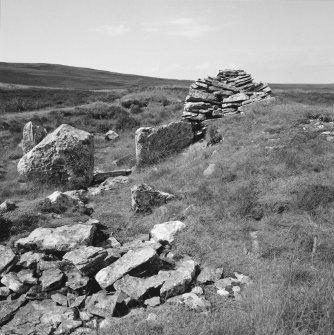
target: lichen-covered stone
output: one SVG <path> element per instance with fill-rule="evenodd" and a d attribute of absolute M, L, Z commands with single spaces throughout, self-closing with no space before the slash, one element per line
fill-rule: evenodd
<path fill-rule="evenodd" d="M 87 132 L 75 128 L 67 124 L 63 124 L 45 138 L 31 150 L 22 157 L 18 164 L 18 170 L 19 174 L 28 180 L 38 183 L 45 183 L 53 185 L 62 185 L 67 188 L 74 189 L 86 187 L 90 184 L 93 178 L 94 164 L 94 142 L 93 135 Z"/>
<path fill-rule="evenodd" d="M 142 127 L 137 130 L 135 136 L 137 165 L 142 165 L 154 163 L 172 154 L 180 151 L 190 145 L 193 140 L 193 133 L 191 125 L 186 122 L 178 121 L 180 122 L 174 122 L 154 128 L 150 127 Z"/>

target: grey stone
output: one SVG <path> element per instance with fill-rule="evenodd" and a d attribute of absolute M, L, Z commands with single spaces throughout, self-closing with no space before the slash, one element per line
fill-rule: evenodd
<path fill-rule="evenodd" d="M 27 248 L 36 247 L 40 250 L 53 251 L 61 251 L 66 252 L 74 249 L 80 246 L 84 246 L 91 245 L 96 226 L 92 224 L 75 224 L 71 225 L 66 225 L 55 228 L 38 228 L 31 232 L 28 237 L 19 239 L 16 243 L 16 246 L 19 246 Z"/>
<path fill-rule="evenodd" d="M 5 334 L 28 335 L 45 335 L 54 334 L 55 331 L 62 328 L 62 323 L 66 323 L 70 320 L 75 320 L 75 314 L 73 310 L 69 308 L 57 305 L 51 300 L 44 300 L 40 301 L 31 301 L 27 304 L 18 310 L 12 320 L 5 325 L 2 329 Z"/>
<path fill-rule="evenodd" d="M 119 138 L 119 134 L 118 134 L 114 131 L 113 130 L 109 130 L 105 135 L 105 140 L 109 141 L 114 142 Z"/>
<path fill-rule="evenodd" d="M 20 256 L 20 258 L 17 264 L 25 268 L 30 268 L 38 263 L 45 258 L 45 254 L 31 251 L 28 251 Z"/>
<path fill-rule="evenodd" d="M 1 301 L 0 304 L 0 326 L 1 326 L 9 320 L 24 303 L 25 303 L 26 299 L 25 295 L 22 295 L 21 297 L 16 300 L 8 301 Z"/>
<path fill-rule="evenodd" d="M 51 295 L 51 298 L 52 300 L 60 305 L 65 306 L 65 307 L 68 306 L 67 299 L 68 298 L 64 295 L 59 293 L 54 293 L 56 294 Z"/>
<path fill-rule="evenodd" d="M 161 304 L 160 297 L 153 297 L 149 299 L 147 299 L 144 301 L 144 305 L 148 306 L 153 307 L 157 306 Z"/>
<path fill-rule="evenodd" d="M 23 293 L 28 291 L 29 287 L 26 285 L 19 279 L 17 274 L 13 272 L 11 272 L 2 276 L 1 283 L 7 287 L 12 291 L 18 293 Z"/>
<path fill-rule="evenodd" d="M 222 278 L 223 272 L 223 268 L 215 268 L 207 266 L 201 270 L 201 271 L 198 277 L 197 278 L 197 282 L 204 284 L 217 281 Z"/>
<path fill-rule="evenodd" d="M 210 177 L 209 176 L 213 175 L 216 170 L 216 164 L 212 163 L 203 171 L 203 175 L 206 177 Z"/>
<path fill-rule="evenodd" d="M 23 131 L 22 148 L 24 155 L 28 152 L 45 138 L 47 134 L 47 132 L 45 128 L 34 124 L 30 121 L 24 126 Z"/>
<path fill-rule="evenodd" d="M 185 293 L 179 296 L 173 297 L 167 300 L 168 303 L 175 304 L 183 304 L 190 308 L 191 309 L 198 311 L 204 311 L 210 308 L 212 304 L 203 297 L 198 297 L 195 293 L 191 292 L 188 293 Z"/>
<path fill-rule="evenodd" d="M 8 287 L 4 286 L 3 286 L 1 287 L 0 288 L 0 297 L 3 298 L 7 298 L 5 297 L 9 296 L 10 292 L 10 289 Z"/>
<path fill-rule="evenodd" d="M 0 213 L 3 213 L 8 212 L 14 210 L 18 207 L 15 203 L 9 200 L 6 200 L 0 204 Z"/>
<path fill-rule="evenodd" d="M 118 297 L 118 293 L 112 294 L 114 295 L 108 294 L 104 291 L 99 291 L 87 299 L 86 304 L 86 309 L 89 313 L 105 318 L 109 316 L 110 317 L 112 316 L 117 303 Z"/>
<path fill-rule="evenodd" d="M 10 266 L 14 262 L 15 258 L 15 254 L 12 250 L 12 249 L 6 246 L 0 245 L 0 255 L 1 253 L 0 262 L 0 274 Z"/>
<path fill-rule="evenodd" d="M 224 103 L 241 102 L 249 99 L 248 95 L 244 93 L 239 93 L 235 94 L 229 97 L 224 99 L 223 102 Z"/>
<path fill-rule="evenodd" d="M 114 178 L 124 176 L 122 177 L 130 175 L 132 172 L 132 170 L 130 169 L 124 169 L 122 170 L 116 170 L 104 172 L 100 172 L 94 173 L 93 182 L 94 183 L 100 183 L 104 182 L 108 179 L 110 178 Z"/>
<path fill-rule="evenodd" d="M 18 173 L 30 181 L 41 183 L 45 183 L 53 185 L 63 185 L 68 188 L 72 189 L 76 189 L 89 186 L 93 178 L 94 162 L 94 142 L 93 135 L 65 124 L 57 128 L 54 132 L 48 135 L 38 144 L 31 150 L 22 157 L 18 164 Z"/>
<path fill-rule="evenodd" d="M 179 221 L 168 221 L 170 222 L 166 222 L 159 224 L 154 225 L 154 226 L 150 233 L 152 239 L 157 242 L 163 243 L 167 243 L 171 244 L 174 240 L 174 236 L 177 235 L 175 234 L 185 228 L 185 224 L 183 222 Z"/>
<path fill-rule="evenodd" d="M 175 196 L 171 194 L 157 190 L 150 186 L 146 184 L 141 184 L 133 187 L 131 190 L 132 209 L 136 212 L 148 212 L 152 211 L 152 207 L 160 206 L 170 201 L 175 199 Z"/>
<path fill-rule="evenodd" d="M 27 269 L 23 269 L 17 273 L 17 276 L 22 283 L 30 285 L 36 285 L 38 281 L 38 279 L 34 277 L 34 273 L 33 270 Z"/>
<path fill-rule="evenodd" d="M 40 281 L 41 279 L 42 289 L 44 291 L 48 291 L 53 290 L 59 287 L 62 283 L 64 276 L 63 272 L 58 269 L 51 269 L 43 271 Z"/>
<path fill-rule="evenodd" d="M 84 246 L 67 253 L 63 256 L 63 259 L 68 261 L 74 264 L 79 271 L 84 275 L 89 275 L 95 273 L 99 270 L 104 266 L 104 260 L 108 254 L 108 252 L 102 248 L 90 246 Z"/>
<path fill-rule="evenodd" d="M 97 273 L 95 277 L 97 282 L 102 288 L 106 288 L 110 286 L 115 283 L 115 281 L 119 279 L 129 272 L 137 267 L 146 263 L 153 260 L 157 255 L 155 250 L 150 247 L 146 247 L 133 251 L 131 250 L 129 251 L 119 259 L 107 267 L 101 270 Z"/>
<path fill-rule="evenodd" d="M 89 282 L 89 278 L 88 276 L 84 276 L 75 268 L 73 268 L 65 272 L 67 279 L 65 286 L 75 291 L 78 290 L 86 288 Z"/>
<path fill-rule="evenodd" d="M 172 154 L 180 151 L 190 145 L 193 140 L 193 134 L 191 125 L 187 122 L 177 121 L 179 122 L 173 122 L 166 125 L 160 126 L 154 128 L 150 127 L 143 127 L 138 129 L 135 134 L 136 154 L 137 165 L 142 165 L 155 163 L 160 160 Z"/>

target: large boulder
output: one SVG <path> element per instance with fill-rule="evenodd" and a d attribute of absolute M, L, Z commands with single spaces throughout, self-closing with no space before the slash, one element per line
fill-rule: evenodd
<path fill-rule="evenodd" d="M 40 250 L 55 252 L 56 251 L 67 252 L 76 248 L 80 246 L 87 246 L 92 244 L 93 237 L 96 227 L 94 224 L 79 224 L 67 225 L 62 226 L 55 228 L 38 228 L 31 232 L 29 236 L 25 238 L 22 238 L 16 241 L 16 246 L 27 248 L 37 248 Z"/>
<path fill-rule="evenodd" d="M 119 279 L 128 273 L 132 270 L 138 267 L 155 259 L 157 255 L 155 249 L 150 247 L 146 247 L 133 251 L 131 250 L 129 251 L 119 259 L 107 267 L 104 268 L 97 273 L 95 277 L 99 285 L 103 288 L 107 288 L 115 283 Z"/>
<path fill-rule="evenodd" d="M 157 190 L 150 186 L 146 184 L 141 184 L 133 187 L 131 190 L 132 209 L 136 212 L 151 212 L 153 207 L 160 206 L 166 203 L 171 200 L 175 199 L 175 196 L 171 194 Z"/>
<path fill-rule="evenodd" d="M 47 132 L 45 128 L 34 124 L 30 121 L 24 126 L 23 131 L 22 148 L 24 155 L 28 152 L 39 143 L 47 136 Z"/>
<path fill-rule="evenodd" d="M 157 162 L 159 160 L 183 149 L 191 144 L 193 140 L 193 135 L 192 126 L 186 122 L 178 121 L 180 122 L 174 122 L 154 128 L 150 127 L 142 127 L 137 130 L 135 136 L 137 165 L 143 165 Z"/>
<path fill-rule="evenodd" d="M 94 166 L 94 142 L 93 135 L 87 132 L 75 128 L 67 124 L 63 124 L 45 138 L 31 150 L 21 158 L 18 164 L 18 173 L 30 181 L 55 185 L 62 185 L 68 188 L 76 189 L 88 186 L 91 182 L 93 178 Z"/>

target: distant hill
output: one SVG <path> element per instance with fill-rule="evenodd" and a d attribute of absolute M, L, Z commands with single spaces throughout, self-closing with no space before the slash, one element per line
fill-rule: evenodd
<path fill-rule="evenodd" d="M 163 86 L 167 85 L 188 86 L 193 82 L 186 80 L 167 79 L 136 75 L 104 71 L 92 69 L 53 64 L 31 63 L 10 63 L 0 62 L 0 82 L 9 84 L 56 88 L 81 89 L 87 90 L 120 89 L 138 86 L 144 87 L 151 86 Z"/>

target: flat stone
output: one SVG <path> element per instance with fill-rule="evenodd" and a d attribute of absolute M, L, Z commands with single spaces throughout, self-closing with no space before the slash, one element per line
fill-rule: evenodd
<path fill-rule="evenodd" d="M 45 334 L 47 335 L 52 334 L 59 328 L 61 329 L 61 324 L 75 319 L 75 312 L 69 308 L 57 305 L 51 300 L 46 299 L 41 301 L 31 301 L 27 304 L 18 310 L 12 320 L 2 327 L 2 331 L 6 334 L 26 335 Z"/>
<path fill-rule="evenodd" d="M 63 281 L 64 275 L 62 271 L 58 269 L 50 269 L 44 271 L 40 279 L 41 281 L 43 291 L 48 291 L 53 290 L 59 287 Z"/>
<path fill-rule="evenodd" d="M 239 93 L 235 94 L 227 98 L 225 98 L 223 99 L 223 103 L 224 103 L 241 102 L 249 99 L 248 95 L 244 93 Z"/>
<path fill-rule="evenodd" d="M 163 243 L 167 243 L 171 244 L 174 240 L 174 235 L 175 237 L 176 233 L 185 228 L 185 224 L 183 222 L 179 221 L 170 221 L 163 223 L 154 225 L 154 226 L 150 233 L 153 240 L 157 242 Z"/>
<path fill-rule="evenodd" d="M 67 252 L 81 246 L 86 246 L 91 245 L 96 226 L 88 224 L 74 224 L 72 225 L 66 225 L 55 228 L 38 228 L 31 232 L 28 237 L 19 239 L 16 243 L 16 246 L 20 247 L 29 248 L 37 248 L 40 250 L 51 251 L 58 251 Z"/>
<path fill-rule="evenodd" d="M 20 258 L 17 264 L 22 267 L 26 268 L 30 268 L 32 267 L 45 258 L 45 254 L 31 251 L 28 251 L 20 256 Z"/>
<path fill-rule="evenodd" d="M 190 309 L 198 311 L 199 310 L 203 311 L 208 309 L 211 307 L 211 303 L 208 301 L 203 297 L 198 297 L 195 293 L 191 292 L 189 293 L 185 293 L 180 296 L 173 297 L 167 300 L 168 303 L 177 304 L 183 304 L 190 308 Z"/>
<path fill-rule="evenodd" d="M 12 250 L 12 249 L 6 246 L 0 245 L 0 255 L 1 253 L 0 262 L 0 274 L 14 262 L 15 258 L 15 254 Z"/>
<path fill-rule="evenodd" d="M 204 284 L 212 282 L 216 282 L 216 281 L 220 280 L 223 274 L 223 268 L 214 268 L 206 266 L 201 271 L 198 277 L 197 278 L 197 282 Z"/>
<path fill-rule="evenodd" d="M 34 277 L 34 273 L 32 270 L 28 269 L 23 269 L 17 273 L 17 278 L 18 276 L 19 280 L 25 284 L 32 285 L 36 285 L 38 281 L 38 279 Z"/>
<path fill-rule="evenodd" d="M 147 299 L 144 301 L 144 305 L 148 306 L 153 307 L 157 306 L 161 304 L 160 297 L 153 297 L 149 299 Z"/>
<path fill-rule="evenodd" d="M 54 335 L 65 335 L 70 333 L 74 330 L 82 325 L 82 321 L 80 320 L 65 320 L 59 325 L 57 330 L 54 333 Z"/>
<path fill-rule="evenodd" d="M 0 326 L 1 326 L 9 320 L 25 302 L 26 300 L 25 294 L 21 296 L 21 297 L 16 300 L 8 301 L 1 301 L 0 304 Z"/>
<path fill-rule="evenodd" d="M 145 248 L 139 249 L 134 251 L 130 250 L 119 259 L 107 267 L 101 270 L 97 273 L 95 277 L 97 282 L 102 288 L 106 288 L 112 285 L 115 281 L 119 279 L 129 272 L 137 267 L 146 263 L 154 259 L 157 255 L 155 250 L 149 246 Z"/>
<path fill-rule="evenodd" d="M 185 259 L 178 262 L 176 266 L 176 270 L 172 271 L 167 271 L 168 277 L 164 283 L 160 290 L 160 296 L 166 299 L 173 296 L 183 293 L 185 291 L 195 275 L 197 266 L 196 262 L 190 259 Z M 160 271 L 159 274 L 164 272 Z"/>
<path fill-rule="evenodd" d="M 16 273 L 12 272 L 9 273 L 2 276 L 1 283 L 7 287 L 12 291 L 18 293 L 23 293 L 28 291 L 29 287 L 22 282 L 18 277 Z"/>
<path fill-rule="evenodd" d="M 68 293 L 67 296 L 68 306 L 71 308 L 77 308 L 81 306 L 84 302 L 86 298 L 86 295 L 76 296 L 76 295 L 72 293 Z"/>
<path fill-rule="evenodd" d="M 63 256 L 63 260 L 66 260 L 74 264 L 79 271 L 84 275 L 89 275 L 95 273 L 99 270 L 104 266 L 104 260 L 108 254 L 108 252 L 102 248 L 90 246 L 84 246 L 77 249 L 71 251 L 67 253 Z"/>
<path fill-rule="evenodd" d="M 93 318 L 93 314 L 90 313 L 86 311 L 79 311 L 79 316 L 82 321 L 88 321 L 92 319 Z"/>
<path fill-rule="evenodd" d="M 42 272 L 46 270 L 55 269 L 60 269 L 60 268 L 63 263 L 64 262 L 58 261 L 50 261 L 43 260 L 39 261 L 36 268 L 37 268 L 38 272 Z"/>
<path fill-rule="evenodd" d="M 105 318 L 109 316 L 110 317 L 112 316 L 118 299 L 118 294 L 116 293 L 112 295 L 108 294 L 104 291 L 100 291 L 90 296 L 92 297 L 87 298 L 86 305 L 86 309 L 89 313 Z"/>

